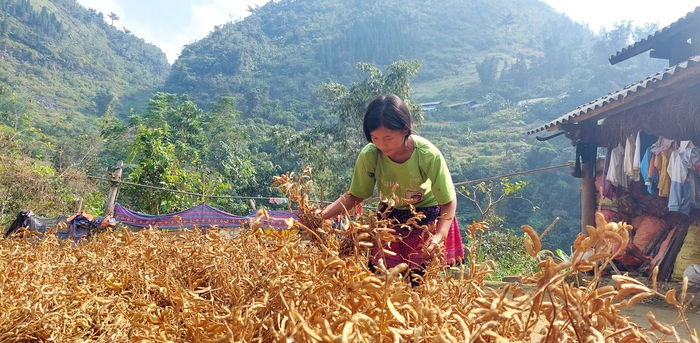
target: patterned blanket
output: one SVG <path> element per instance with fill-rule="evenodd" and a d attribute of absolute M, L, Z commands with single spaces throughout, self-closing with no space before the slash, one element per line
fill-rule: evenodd
<path fill-rule="evenodd" d="M 150 215 L 131 210 L 117 203 L 114 212 L 114 218 L 119 221 L 129 226 L 143 228 L 148 226 L 165 230 L 173 230 L 181 228 L 195 228 L 193 227 L 205 228 L 213 226 L 217 226 L 221 228 L 233 228 L 248 224 L 254 219 L 254 215 L 244 216 L 237 216 L 215 208 L 209 205 L 203 203 L 183 211 L 160 215 Z M 270 220 L 263 220 L 263 227 L 287 228 L 284 219 L 289 218 L 296 218 L 294 212 L 284 211 L 269 211 L 270 216 Z"/>

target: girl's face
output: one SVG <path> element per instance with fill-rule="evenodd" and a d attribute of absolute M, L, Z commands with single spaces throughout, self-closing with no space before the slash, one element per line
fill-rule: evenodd
<path fill-rule="evenodd" d="M 371 140 L 380 151 L 387 156 L 391 157 L 405 152 L 405 140 L 408 130 L 392 130 L 382 126 L 381 126 L 370 133 Z"/>

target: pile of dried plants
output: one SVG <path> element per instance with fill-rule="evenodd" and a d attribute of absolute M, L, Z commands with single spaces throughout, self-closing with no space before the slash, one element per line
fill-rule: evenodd
<path fill-rule="evenodd" d="M 612 261 L 612 244 L 627 245 L 629 226 L 622 223 L 606 223 L 602 217 L 575 241 L 572 263 L 542 257 L 539 273 L 522 278 L 537 287 L 527 293 L 517 282 L 498 289 L 487 288 L 484 279 L 491 271 L 489 265 L 472 262 L 446 271 L 435 264 L 428 267 L 420 286 L 412 288 L 403 276 L 405 264 L 388 270 L 380 264 L 375 274 L 367 270 L 367 248 L 392 237 L 390 228 L 372 212 L 333 229 L 318 223 L 312 213 L 315 209 L 291 173 L 278 181 L 277 185 L 298 191 L 288 193 L 299 206 L 301 223 L 289 221 L 289 227 L 300 227 L 318 238 L 314 243 L 280 234 L 266 235 L 257 220 L 239 235 L 231 237 L 220 230 L 164 232 L 152 229 L 134 233 L 126 230 L 102 233 L 76 247 L 59 241 L 52 234 L 39 241 L 25 230 L 22 237 L 0 240 L 0 342 L 54 341 L 59 342 L 99 341 L 104 342 L 142 341 L 147 342 L 403 342 L 407 341 L 472 342 L 544 341 L 549 342 L 649 342 L 657 340 L 682 341 L 673 325 L 658 322 L 650 312 L 649 323 L 633 323 L 619 311 L 647 297 L 664 297 L 670 306 L 676 307 L 692 342 L 700 341 L 684 316 L 689 300 L 684 292 L 663 294 L 628 276 L 614 276 L 617 285 L 598 287 L 601 270 Z M 534 257 L 543 256 L 538 234 L 525 225 L 527 249 Z M 486 228 L 485 223 L 471 223 L 465 233 L 475 238 Z M 352 242 L 350 250 L 340 257 L 342 241 Z M 593 273 L 587 282 L 578 277 L 583 272 Z M 476 247 L 466 247 L 470 257 Z"/>

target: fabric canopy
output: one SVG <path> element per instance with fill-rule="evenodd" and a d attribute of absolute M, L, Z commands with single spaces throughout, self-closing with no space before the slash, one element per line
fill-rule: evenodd
<path fill-rule="evenodd" d="M 168 229 L 191 228 L 198 227 L 203 228 L 213 226 L 217 226 L 221 228 L 226 228 L 239 227 L 251 222 L 256 215 L 242 216 L 237 216 L 215 208 L 209 205 L 202 203 L 184 211 L 160 215 L 150 215 L 131 210 L 118 203 L 115 205 L 114 216 L 115 219 L 129 226 L 142 227 L 156 227 L 160 229 Z M 279 210 L 269 211 L 270 219 L 263 219 L 263 227 L 287 228 L 284 219 L 291 218 L 296 218 L 294 212 Z M 181 220 L 176 219 L 177 216 Z"/>

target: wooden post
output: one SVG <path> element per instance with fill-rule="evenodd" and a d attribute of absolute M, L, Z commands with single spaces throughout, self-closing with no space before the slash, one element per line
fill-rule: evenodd
<path fill-rule="evenodd" d="M 119 161 L 116 166 L 112 173 L 112 183 L 109 191 L 105 209 L 104 215 L 108 215 L 113 216 L 117 198 L 118 194 L 118 189 L 122 174 L 123 166 L 123 161 Z"/>
<path fill-rule="evenodd" d="M 578 151 L 578 144 L 584 144 L 589 145 L 584 147 L 585 151 L 581 151 L 581 185 L 580 189 L 581 195 L 581 232 L 586 233 L 586 226 L 591 225 L 595 226 L 596 196 L 595 177 L 595 173 L 597 157 L 597 144 L 593 144 L 595 141 L 596 122 L 581 123 L 582 127 L 578 135 L 577 150 Z M 589 150 L 595 148 L 595 152 Z"/>
<path fill-rule="evenodd" d="M 586 226 L 589 225 L 595 226 L 596 195 L 595 179 L 595 175 L 590 175 L 589 171 L 590 161 L 586 162 L 582 161 L 581 195 L 581 229 L 584 234 L 586 231 Z M 591 162 L 595 164 L 595 161 Z"/>
<path fill-rule="evenodd" d="M 83 199 L 80 197 L 75 199 L 76 212 L 74 213 L 80 213 L 82 210 L 82 205 Z"/>

